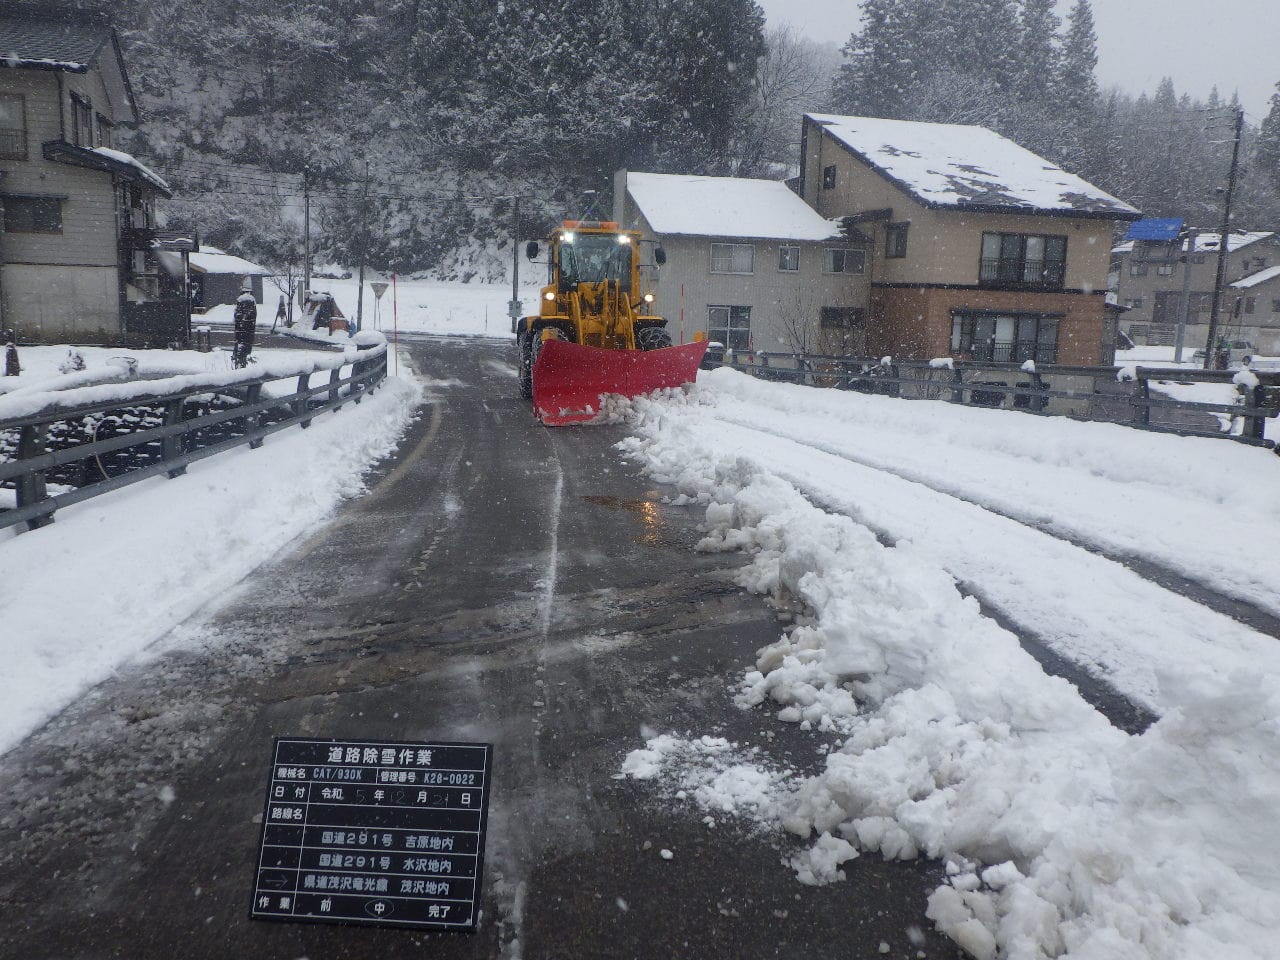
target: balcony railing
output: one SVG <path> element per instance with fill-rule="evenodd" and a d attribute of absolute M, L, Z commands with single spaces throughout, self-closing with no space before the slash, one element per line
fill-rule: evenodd
<path fill-rule="evenodd" d="M 1065 274 L 1065 261 L 1023 260 L 992 258 L 983 258 L 980 267 L 980 282 L 986 285 L 1005 285 L 1046 289 L 1059 289 L 1063 286 Z"/>
<path fill-rule="evenodd" d="M 25 160 L 27 156 L 27 144 L 25 131 L 18 129 L 0 129 L 0 158 Z"/>
<path fill-rule="evenodd" d="M 1009 342 L 1005 341 L 974 342 L 967 350 L 975 362 L 1011 362 L 1022 363 L 1032 359 L 1037 363 L 1056 363 L 1056 344 L 1040 344 L 1028 341 Z"/>

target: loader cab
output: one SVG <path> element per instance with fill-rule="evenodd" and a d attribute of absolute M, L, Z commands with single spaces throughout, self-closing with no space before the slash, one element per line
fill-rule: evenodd
<path fill-rule="evenodd" d="M 636 238 L 630 233 L 619 230 L 616 223 L 608 222 L 585 224 L 579 222 L 572 226 L 568 223 L 555 233 L 555 250 L 554 265 L 559 289 L 563 292 L 584 284 L 615 283 L 621 293 L 631 293 L 635 274 Z"/>

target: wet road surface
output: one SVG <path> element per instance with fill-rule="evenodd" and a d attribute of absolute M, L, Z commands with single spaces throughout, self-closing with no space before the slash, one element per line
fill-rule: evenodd
<path fill-rule="evenodd" d="M 172 652 L 101 685 L 0 761 L 0 958 L 308 958 L 491 957 L 557 958 L 956 957 L 923 916 L 926 896 L 942 878 L 936 862 L 886 863 L 871 855 L 846 864 L 848 881 L 819 888 L 801 886 L 784 863 L 788 840 L 729 820 L 710 830 L 692 805 L 674 804 L 648 783 L 616 779 L 623 756 L 655 732 L 711 733 L 762 746 L 771 759 L 807 771 L 821 765 L 820 738 L 732 704 L 730 683 L 780 631 L 775 611 L 731 584 L 737 558 L 694 553 L 699 510 L 662 504 L 664 493 L 614 451 L 621 427 L 545 430 L 518 398 L 509 344 L 422 339 L 409 348 L 430 395 L 395 457 L 370 478 L 371 490 L 303 543 L 285 545 L 278 559 L 175 633 Z M 474 935 L 248 920 L 271 745 L 274 736 L 493 742 L 494 771 L 481 923 Z"/>

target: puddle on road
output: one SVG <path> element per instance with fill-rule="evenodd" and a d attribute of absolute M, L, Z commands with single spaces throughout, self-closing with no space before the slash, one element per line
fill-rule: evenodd
<path fill-rule="evenodd" d="M 662 545 L 663 541 L 659 534 L 662 526 L 661 514 L 656 500 L 641 498 L 624 498 L 613 496 L 588 495 L 579 497 L 583 502 L 625 511 L 632 513 L 639 517 L 644 526 L 644 531 L 631 539 L 638 544 L 653 546 Z"/>

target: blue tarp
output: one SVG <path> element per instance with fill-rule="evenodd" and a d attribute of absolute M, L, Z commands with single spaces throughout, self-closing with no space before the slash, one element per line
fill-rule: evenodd
<path fill-rule="evenodd" d="M 1176 240 L 1182 229 L 1185 220 L 1174 218 L 1148 218 L 1131 223 L 1125 240 L 1165 242 Z"/>

